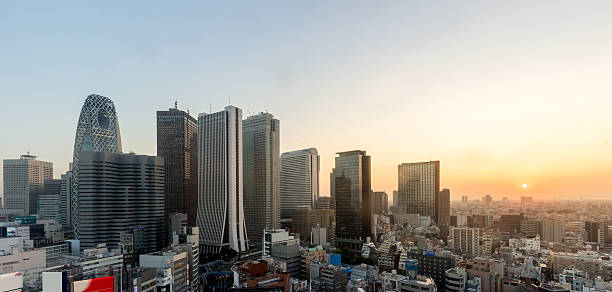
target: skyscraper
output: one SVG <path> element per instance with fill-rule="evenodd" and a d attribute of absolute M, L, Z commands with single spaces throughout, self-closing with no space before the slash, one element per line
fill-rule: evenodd
<path fill-rule="evenodd" d="M 186 213 L 189 226 L 195 226 L 196 222 L 198 200 L 197 191 L 197 120 L 186 112 L 178 109 L 175 103 L 175 108 L 171 108 L 167 111 L 157 111 L 157 156 L 164 158 L 165 172 L 165 219 L 167 224 L 171 214 L 178 213 Z"/>
<path fill-rule="evenodd" d="M 388 208 L 388 196 L 386 192 L 372 192 L 371 195 L 371 199 L 372 203 L 371 206 L 372 210 L 372 214 L 382 214 L 387 212 Z"/>
<path fill-rule="evenodd" d="M 316 208 L 316 202 L 319 197 L 319 179 L 320 159 L 316 148 L 310 148 L 309 149 L 299 150 L 282 153 L 280 160 L 280 184 L 281 218 L 288 219 L 292 217 L 292 212 L 300 206 L 309 206 L 314 209 Z"/>
<path fill-rule="evenodd" d="M 243 193 L 245 221 L 248 235 L 251 243 L 260 246 L 262 242 L 263 230 L 268 229 L 278 229 L 280 222 L 280 196 L 279 192 L 280 154 L 280 123 L 278 119 L 274 119 L 273 115 L 268 113 L 260 113 L 243 120 L 243 173 L 244 177 L 243 184 Z"/>
<path fill-rule="evenodd" d="M 198 208 L 197 223 L 200 230 L 200 244 L 203 252 L 218 252 L 225 247 L 238 251 L 243 251 L 247 249 L 247 238 L 243 207 L 242 129 L 242 113 L 241 109 L 228 105 L 223 111 L 209 114 L 201 113 L 198 118 Z"/>
<path fill-rule="evenodd" d="M 121 232 L 130 231 L 136 228 L 141 228 L 144 236 L 145 251 L 150 252 L 158 250 L 164 247 L 164 219 L 164 167 L 162 157 L 104 152 L 80 152 L 79 211 L 80 237 L 81 248 L 92 248 L 101 243 L 105 243 L 112 248 L 119 248 Z"/>
<path fill-rule="evenodd" d="M 44 181 L 44 189 L 39 198 L 38 209 L 38 214 L 40 219 L 55 219 L 59 223 L 61 223 L 61 207 L 60 200 L 62 179 L 50 179 Z"/>
<path fill-rule="evenodd" d="M 118 152 L 122 152 L 118 119 L 113 102 L 108 98 L 100 95 L 92 94 L 87 97 L 81 111 L 76 130 L 73 157 L 73 167 L 71 209 L 72 223 L 75 236 L 79 239 L 79 195 L 78 191 L 79 177 L 79 163 L 80 153 L 87 151 Z"/>
<path fill-rule="evenodd" d="M 399 206 L 399 201 L 398 192 L 397 190 L 393 190 L 393 202 L 392 206 Z"/>
<path fill-rule="evenodd" d="M 36 160 L 36 156 L 28 154 L 22 156 L 18 159 L 7 159 L 3 160 L 3 181 L 4 207 L 10 209 L 22 209 L 26 215 L 37 214 L 37 208 L 39 196 L 43 193 L 45 181 L 53 178 L 53 163 Z"/>
<path fill-rule="evenodd" d="M 66 173 L 61 175 L 60 198 L 60 224 L 66 229 L 71 229 L 72 224 L 71 219 L 71 215 L 72 207 L 71 209 L 72 189 L 72 167 L 73 169 L 72 162 L 69 166 L 69 169 Z"/>
<path fill-rule="evenodd" d="M 450 190 L 446 188 L 440 191 L 436 199 L 436 216 L 435 221 L 440 230 L 440 237 L 444 239 L 448 237 L 449 233 L 450 219 Z"/>
<path fill-rule="evenodd" d="M 365 151 L 355 150 L 354 151 L 340 152 L 335 159 L 335 167 L 332 171 L 331 177 L 334 179 L 334 195 L 336 202 L 336 238 L 338 246 L 347 246 L 354 250 L 359 250 L 366 237 L 371 236 L 371 200 L 370 196 L 371 192 L 371 157 L 367 156 Z"/>
<path fill-rule="evenodd" d="M 422 216 L 430 216 L 434 221 L 436 218 L 436 199 L 440 189 L 440 161 L 430 161 L 428 162 L 404 163 L 398 166 L 398 184 L 399 206 L 405 206 L 409 214 L 418 214 Z"/>

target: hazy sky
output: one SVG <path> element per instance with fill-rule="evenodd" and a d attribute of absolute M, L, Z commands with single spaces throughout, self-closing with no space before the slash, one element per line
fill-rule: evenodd
<path fill-rule="evenodd" d="M 514 197 L 520 194 L 520 183 L 529 183 L 528 193 L 540 198 L 612 198 L 612 1 L 427 1 L 222 1 L 215 3 L 194 2 L 118 1 L 32 2 L 16 1 L 0 3 L 0 158 L 16 158 L 27 150 L 54 164 L 57 178 L 71 160 L 77 119 L 86 95 L 96 93 L 112 98 L 118 111 L 124 151 L 155 155 L 156 151 L 155 111 L 169 108 L 177 98 L 180 108 L 188 108 L 195 117 L 200 112 L 221 110 L 229 101 L 248 114 L 267 110 L 281 120 L 281 151 L 317 147 L 321 156 L 321 194 L 329 195 L 329 175 L 335 152 L 357 149 L 366 150 L 372 157 L 373 188 L 390 192 L 397 187 L 397 165 L 402 162 L 441 160 L 442 186 L 450 188 L 454 200 L 461 195 L 476 197 L 486 194 Z"/>

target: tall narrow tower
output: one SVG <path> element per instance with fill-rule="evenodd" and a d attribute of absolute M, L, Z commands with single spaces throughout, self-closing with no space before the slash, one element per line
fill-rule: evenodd
<path fill-rule="evenodd" d="M 222 248 L 230 248 L 236 251 L 244 251 L 248 248 L 243 205 L 242 129 L 242 113 L 241 109 L 228 105 L 223 111 L 207 114 L 202 112 L 198 118 L 198 204 L 197 223 L 201 231 L 200 236 L 201 251 L 219 253 Z"/>
<path fill-rule="evenodd" d="M 187 113 L 175 107 L 165 111 L 157 111 L 157 156 L 164 158 L 165 170 L 165 222 L 168 223 L 168 219 L 171 214 L 178 213 L 186 213 L 189 226 L 195 226 L 196 222 L 198 197 L 197 192 L 197 120 Z"/>
<path fill-rule="evenodd" d="M 109 152 L 118 153 L 122 151 L 118 119 L 113 102 L 108 98 L 100 95 L 92 94 L 87 97 L 81 111 L 76 130 L 73 158 L 73 175 L 72 182 L 71 215 L 76 238 L 79 238 L 79 195 L 78 191 L 79 177 L 79 160 L 81 152 L 90 151 Z"/>
<path fill-rule="evenodd" d="M 330 177 L 334 180 L 334 195 L 336 202 L 336 219 L 337 225 L 336 229 L 337 243 L 338 246 L 347 246 L 354 250 L 360 250 L 363 242 L 372 235 L 371 220 L 372 216 L 371 207 L 371 158 L 367 155 L 365 151 L 357 150 L 352 151 L 340 152 L 335 159 L 335 166 Z"/>
<path fill-rule="evenodd" d="M 243 162 L 244 176 L 243 185 L 245 222 L 251 243 L 261 246 L 263 231 L 267 229 L 277 229 L 280 224 L 280 197 L 279 193 L 280 153 L 280 123 L 278 119 L 274 119 L 273 115 L 268 113 L 262 113 L 249 117 L 243 121 Z"/>

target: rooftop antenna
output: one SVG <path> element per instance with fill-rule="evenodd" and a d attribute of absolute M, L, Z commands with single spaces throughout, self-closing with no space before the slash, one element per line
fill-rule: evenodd
<path fill-rule="evenodd" d="M 228 105 L 232 106 L 231 105 L 231 97 L 228 96 Z"/>
<path fill-rule="evenodd" d="M 209 113 L 212 113 L 212 106 L 213 105 L 209 104 Z"/>
<path fill-rule="evenodd" d="M 178 109 L 178 100 L 175 100 L 174 106 L 175 104 L 175 109 Z"/>

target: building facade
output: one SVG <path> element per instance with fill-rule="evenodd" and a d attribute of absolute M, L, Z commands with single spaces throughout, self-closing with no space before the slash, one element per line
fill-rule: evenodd
<path fill-rule="evenodd" d="M 546 218 L 542 220 L 542 240 L 545 241 L 562 243 L 565 236 L 565 224 L 564 220 L 562 216 L 558 216 L 550 218 Z"/>
<path fill-rule="evenodd" d="M 200 229 L 200 239 L 201 251 L 218 253 L 224 247 L 243 252 L 248 246 L 243 205 L 242 128 L 242 110 L 232 106 L 228 106 L 222 111 L 209 114 L 201 113 L 198 118 L 198 207 L 197 224 Z"/>
<path fill-rule="evenodd" d="M 73 157 L 73 164 L 71 202 L 71 209 L 70 214 L 72 218 L 72 226 L 77 240 L 80 234 L 79 215 L 79 195 L 78 191 L 79 187 L 80 157 L 80 152 L 90 151 L 111 152 L 115 153 L 122 152 L 121 140 L 118 119 L 113 102 L 108 98 L 100 95 L 92 94 L 87 97 L 81 110 L 76 130 Z"/>
<path fill-rule="evenodd" d="M 170 214 L 181 213 L 187 214 L 188 223 L 191 227 L 196 224 L 198 198 L 197 193 L 197 182 L 198 178 L 197 173 L 197 120 L 187 112 L 180 110 L 176 107 L 165 111 L 157 111 L 157 156 L 164 158 L 165 176 L 165 212 L 166 224 Z"/>
<path fill-rule="evenodd" d="M 280 196 L 279 191 L 280 161 L 280 123 L 278 119 L 274 119 L 273 115 L 268 113 L 260 113 L 243 120 L 243 129 L 242 133 L 243 141 L 243 193 L 245 221 L 251 244 L 259 245 L 264 229 L 275 229 L 279 227 L 280 221 Z"/>
<path fill-rule="evenodd" d="M 388 194 L 385 192 L 372 192 L 371 196 L 372 204 L 371 202 L 372 209 L 372 213 L 375 214 L 386 214 L 388 210 Z"/>
<path fill-rule="evenodd" d="M 136 228 L 142 228 L 144 233 L 145 253 L 161 249 L 164 241 L 167 237 L 164 233 L 164 167 L 162 158 L 154 156 L 101 152 L 80 152 L 79 193 L 79 216 L 81 248 L 93 248 L 98 244 L 105 243 L 112 248 L 118 248 L 120 241 L 120 233 Z"/>
<path fill-rule="evenodd" d="M 429 216 L 435 220 L 436 218 L 437 203 L 436 199 L 440 191 L 440 161 L 430 161 L 428 162 L 404 163 L 398 166 L 398 186 L 399 206 L 406 206 L 408 214 L 419 214 L 423 216 Z"/>
<path fill-rule="evenodd" d="M 72 218 L 71 216 L 72 206 L 71 202 L 72 198 L 72 165 L 71 163 L 67 172 L 61 175 L 60 198 L 60 219 L 59 223 L 66 229 L 71 229 L 72 225 Z"/>
<path fill-rule="evenodd" d="M 36 159 L 37 157 L 29 154 L 23 155 L 18 159 L 7 159 L 3 160 L 3 182 L 4 208 L 9 209 L 22 209 L 26 215 L 38 214 L 38 201 L 44 190 L 44 184 L 46 180 L 53 179 L 53 164 L 49 162 L 40 161 Z"/>
<path fill-rule="evenodd" d="M 470 256 L 474 256 L 478 255 L 479 241 L 479 228 L 457 227 L 450 230 L 450 235 L 451 247 L 454 251 L 458 253 L 463 254 Z"/>
<path fill-rule="evenodd" d="M 355 150 L 356 151 L 340 152 L 335 159 L 335 166 L 332 171 L 333 185 L 332 189 L 334 190 L 333 197 L 336 203 L 336 237 L 337 245 L 341 246 L 345 245 L 354 250 L 360 250 L 363 242 L 372 235 L 371 228 L 372 217 L 371 204 L 371 157 L 367 156 L 365 151 Z"/>
<path fill-rule="evenodd" d="M 287 219 L 291 218 L 292 212 L 300 206 L 310 206 L 314 209 L 319 198 L 319 181 L 320 159 L 316 148 L 310 148 L 308 149 L 300 150 L 283 153 L 280 159 L 280 197 L 281 219 Z"/>
<path fill-rule="evenodd" d="M 45 181 L 44 185 L 44 189 L 39 198 L 38 209 L 38 214 L 40 219 L 54 219 L 58 221 L 56 222 L 61 222 L 61 206 L 60 202 L 62 179 L 51 179 Z"/>
<path fill-rule="evenodd" d="M 440 230 L 440 237 L 445 238 L 449 235 L 450 221 L 450 190 L 446 188 L 440 191 L 436 199 L 436 212 L 435 221 Z"/>

